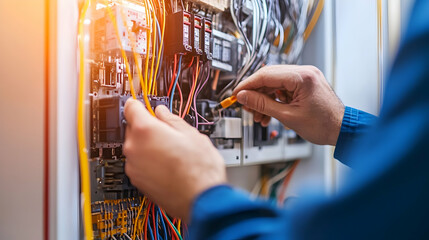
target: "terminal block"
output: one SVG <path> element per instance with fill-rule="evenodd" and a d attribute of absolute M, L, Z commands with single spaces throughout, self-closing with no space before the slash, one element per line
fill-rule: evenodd
<path fill-rule="evenodd" d="M 205 17 L 203 26 L 204 26 L 203 30 L 204 34 L 203 42 L 204 48 L 203 53 L 205 60 L 212 60 L 212 43 L 211 45 L 212 39 L 212 21 L 209 19 L 206 18 Z"/>
<path fill-rule="evenodd" d="M 236 71 L 237 61 L 237 41 L 235 37 L 231 35 L 215 30 L 213 30 L 213 46 L 212 63 L 212 67 L 224 71 L 228 72 L 232 72 Z"/>
<path fill-rule="evenodd" d="M 93 142 L 95 142 L 97 147 L 116 146 L 124 141 L 126 121 L 124 115 L 124 109 L 125 103 L 131 96 L 120 96 L 116 96 L 93 99 L 93 122 L 97 123 L 93 128 Z M 157 106 L 161 105 L 168 106 L 168 97 L 161 97 L 149 96 L 149 100 L 153 109 Z M 144 103 L 143 99 L 141 96 L 137 99 Z"/>
<path fill-rule="evenodd" d="M 192 32 L 193 48 L 193 52 L 197 55 L 201 55 L 203 54 L 204 36 L 204 27 L 203 29 L 204 19 L 200 16 L 195 14 L 193 15 L 192 28 Z"/>
<path fill-rule="evenodd" d="M 165 48 L 167 55 L 182 54 L 192 52 L 193 47 L 192 46 L 192 35 L 191 31 L 192 19 L 192 15 L 188 12 L 184 11 L 180 11 L 167 16 L 166 25 L 167 29 L 166 30 L 166 48 Z"/>

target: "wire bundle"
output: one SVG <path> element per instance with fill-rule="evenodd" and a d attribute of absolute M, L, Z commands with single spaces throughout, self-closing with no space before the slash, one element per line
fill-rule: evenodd
<path fill-rule="evenodd" d="M 144 65 L 144 75 L 143 72 L 143 64 L 139 64 L 141 57 L 136 50 L 136 39 L 134 35 L 128 27 L 126 27 L 128 39 L 131 45 L 135 65 L 142 90 L 142 96 L 147 107 L 151 114 L 155 116 L 149 100 L 149 95 L 157 95 L 157 79 L 160 73 L 159 68 L 162 64 L 164 42 L 165 20 L 165 0 L 146 0 L 142 2 L 145 8 L 146 19 L 147 49 Z M 87 71 L 85 58 L 86 54 L 85 45 L 85 29 L 84 24 L 88 11 L 91 6 L 96 6 L 100 3 L 95 0 L 86 0 L 82 7 L 78 26 L 80 71 L 79 76 L 78 115 L 78 137 L 80 164 L 82 197 L 82 213 L 85 239 L 93 239 L 93 235 L 91 211 L 91 190 L 89 172 L 89 165 L 88 148 L 86 140 L 87 133 L 85 123 L 85 117 L 86 109 L 84 103 L 87 97 L 88 82 L 86 77 Z M 184 227 L 178 219 L 171 221 L 164 211 L 149 201 L 143 200 L 133 225 L 133 240 L 137 236 L 153 239 L 182 239 L 181 232 Z M 116 6 L 120 7 L 120 12 L 124 27 L 128 25 L 128 20 L 121 7 L 128 2 L 122 0 L 114 1 L 100 0 L 101 5 L 105 10 L 114 28 L 114 33 L 118 42 L 122 58 L 128 78 L 131 96 L 136 99 L 137 95 L 134 87 L 132 69 L 127 54 L 124 49 L 121 39 L 117 20 L 112 10 L 112 6 Z M 118 235 L 122 238 L 126 237 L 130 239 L 132 238 L 126 233 Z M 139 221 L 140 214 L 144 217 L 145 221 Z M 150 49 L 151 48 L 152 56 L 150 56 Z M 116 239 L 113 234 L 111 238 Z M 138 227 L 139 223 L 143 226 Z"/>
<path fill-rule="evenodd" d="M 141 204 L 138 215 L 135 220 L 134 227 L 134 232 L 132 238 L 133 240 L 137 238 L 147 240 L 148 238 L 152 240 L 171 239 L 182 240 L 182 236 L 181 234 L 186 226 L 182 225 L 180 220 L 176 219 L 171 220 L 165 213 L 165 212 L 153 203 L 149 201 L 146 201 Z"/>
<path fill-rule="evenodd" d="M 292 163 L 286 165 L 287 166 L 279 172 L 274 175 L 270 177 L 266 172 L 262 175 L 261 179 L 258 180 L 251 192 L 252 196 L 260 196 L 272 199 L 276 201 L 278 206 L 283 206 L 284 201 L 286 197 L 286 191 L 288 187 L 294 173 L 300 161 L 301 160 L 297 160 Z"/>
<path fill-rule="evenodd" d="M 317 22 L 323 8 L 324 0 L 317 0 L 316 4 L 311 0 L 230 0 L 230 6 L 231 16 L 236 28 L 238 32 L 236 35 L 244 42 L 246 53 L 243 63 L 239 68 L 236 78 L 234 79 L 222 89 L 218 95 L 218 99 L 226 98 L 227 92 L 237 86 L 239 82 L 265 64 L 269 63 L 268 58 L 270 54 L 276 58 L 275 62 L 281 61 L 283 63 L 293 64 L 297 62 L 301 55 L 305 42 L 309 37 L 314 27 Z M 246 4 L 250 2 L 250 7 Z"/>

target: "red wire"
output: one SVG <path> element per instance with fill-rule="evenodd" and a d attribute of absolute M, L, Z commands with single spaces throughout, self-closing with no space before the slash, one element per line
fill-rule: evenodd
<path fill-rule="evenodd" d="M 180 98 L 180 103 L 179 112 L 179 116 L 181 116 L 181 114 L 183 103 L 183 97 L 181 89 L 179 84 L 178 82 L 177 87 L 179 92 Z"/>
<path fill-rule="evenodd" d="M 174 86 L 174 82 L 177 72 L 176 66 L 177 64 L 177 56 L 175 53 L 174 58 L 174 69 L 170 85 L 167 95 L 168 96 L 170 96 L 172 90 L 173 84 Z"/>
<path fill-rule="evenodd" d="M 166 216 L 164 212 L 165 211 L 161 211 L 162 214 L 164 218 L 169 225 L 176 239 L 179 240 L 179 238 L 176 232 L 171 224 L 171 223 Z"/>
<path fill-rule="evenodd" d="M 186 67 L 189 68 L 192 66 L 194 59 L 194 57 L 192 57 L 190 64 Z"/>
<path fill-rule="evenodd" d="M 286 190 L 288 186 L 290 181 L 291 181 L 292 176 L 298 165 L 300 161 L 301 160 L 298 160 L 294 162 L 289 173 L 285 178 L 283 182 L 279 193 L 277 205 L 282 206 L 284 201 L 285 197 Z"/>
<path fill-rule="evenodd" d="M 147 228 L 149 212 L 151 206 L 151 202 L 150 204 L 149 202 L 146 215 L 145 223 L 144 232 L 144 239 L 147 240 Z"/>
<path fill-rule="evenodd" d="M 155 215 L 154 217 L 155 212 L 154 207 L 156 205 L 152 204 L 152 218 L 154 233 L 154 239 L 157 240 L 157 236 L 156 232 L 157 230 L 157 226 L 155 222 Z"/>

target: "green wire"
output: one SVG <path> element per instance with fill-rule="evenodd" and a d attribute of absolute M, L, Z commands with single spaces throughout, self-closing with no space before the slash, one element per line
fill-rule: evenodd
<path fill-rule="evenodd" d="M 180 240 L 184 240 L 183 239 L 181 235 L 178 231 L 176 227 L 175 226 L 168 217 L 167 214 L 164 213 L 165 217 L 166 217 L 170 224 L 173 228 L 177 234 L 180 239 Z"/>

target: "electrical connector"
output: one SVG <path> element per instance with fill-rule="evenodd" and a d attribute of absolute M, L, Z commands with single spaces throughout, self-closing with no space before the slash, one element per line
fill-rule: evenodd
<path fill-rule="evenodd" d="M 232 96 L 230 97 L 229 97 L 220 102 L 215 108 L 214 110 L 219 111 L 217 110 L 225 109 L 229 107 L 235 103 L 237 102 L 237 100 L 236 96 Z"/>

